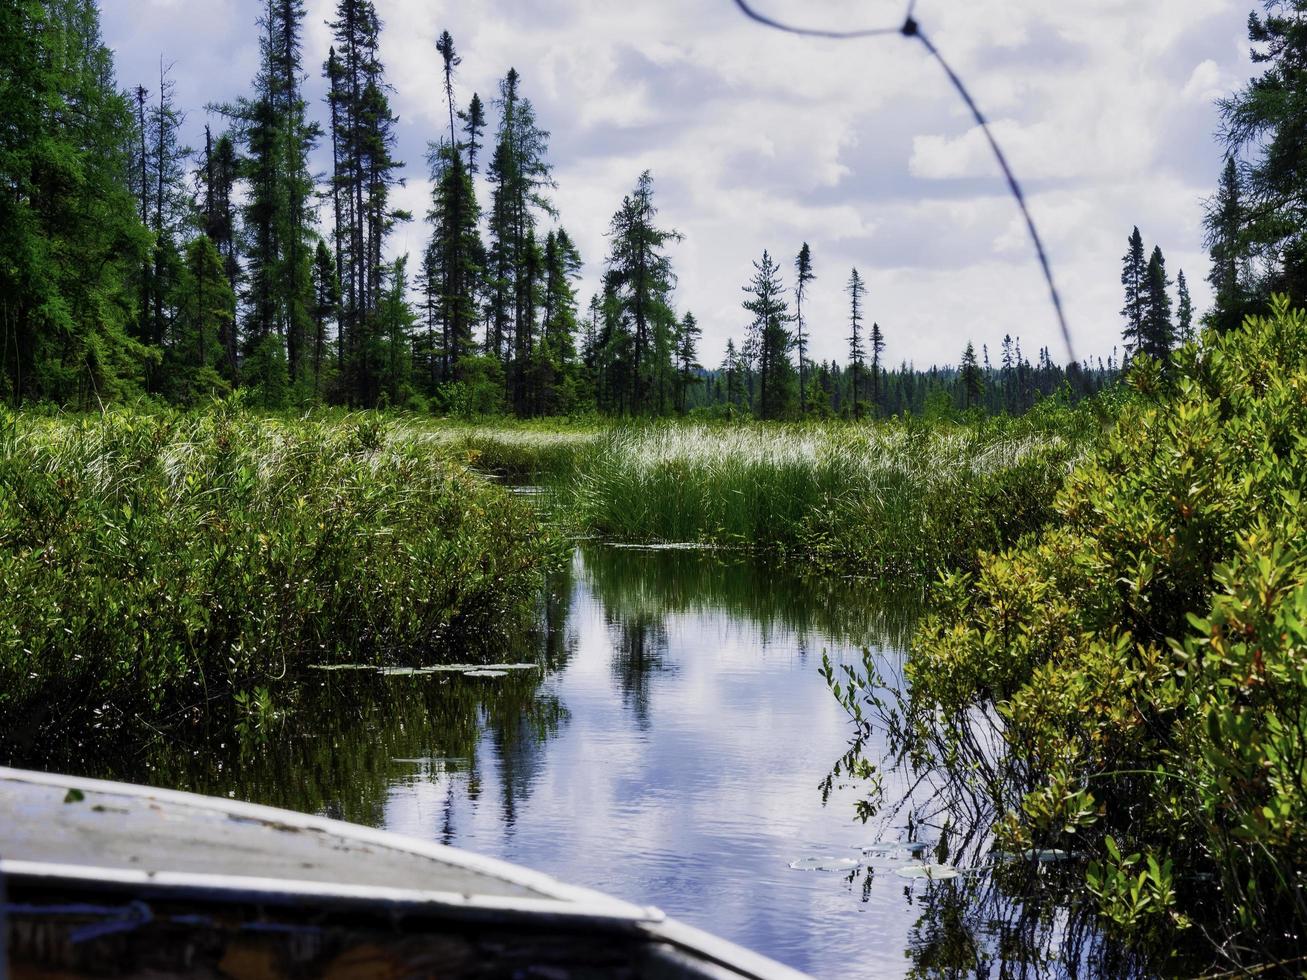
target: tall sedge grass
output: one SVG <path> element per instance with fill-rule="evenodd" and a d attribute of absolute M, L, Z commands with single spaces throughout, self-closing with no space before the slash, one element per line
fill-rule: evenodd
<path fill-rule="evenodd" d="M 966 425 L 895 422 L 870 425 L 820 424 L 801 426 L 659 424 L 610 430 L 587 452 L 565 494 L 579 522 L 601 536 L 628 541 L 695 541 L 781 552 L 803 552 L 818 560 L 861 573 L 914 574 L 974 564 L 976 551 L 1005 544 L 1048 518 L 1050 502 L 1082 440 L 1081 424 L 1068 422 L 1061 431 L 1031 422 L 1000 420 Z"/>
<path fill-rule="evenodd" d="M 484 474 L 516 484 L 559 484 L 572 478 L 601 439 L 598 427 L 567 428 L 545 423 L 517 423 L 477 424 L 443 423 L 434 426 L 420 421 L 412 421 L 395 429 L 395 438 L 427 446 Z"/>
<path fill-rule="evenodd" d="M 44 417 L 0 412 L 0 717 L 12 732 L 57 723 L 61 713 L 103 708 L 113 717 L 162 718 L 297 674 L 318 660 L 431 661 L 454 655 L 454 646 L 492 642 L 534 598 L 544 568 L 558 556 L 550 537 L 539 529 L 531 509 L 368 415 L 332 420 L 269 420 L 221 406 L 203 415 L 147 414 L 118 409 L 96 417 Z"/>

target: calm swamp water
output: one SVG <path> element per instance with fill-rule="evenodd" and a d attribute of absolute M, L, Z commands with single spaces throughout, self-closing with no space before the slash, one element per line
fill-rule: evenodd
<path fill-rule="evenodd" d="M 864 855 L 862 847 L 910 837 L 904 813 L 863 825 L 854 819 L 854 792 L 837 790 L 824 805 L 821 783 L 848 746 L 848 722 L 818 672 L 824 650 L 837 663 L 858 664 L 867 645 L 893 670 L 916 612 L 911 601 L 892 602 L 836 580 L 806 577 L 711 552 L 639 549 L 584 543 L 541 601 L 539 630 L 501 659 L 537 667 L 473 676 L 451 673 L 383 677 L 358 671 L 322 672 L 288 720 L 265 737 L 209 744 L 157 743 L 135 764 L 64 756 L 50 767 L 171 786 L 323 814 L 466 848 L 647 905 L 821 977 L 1046 976 L 1050 972 L 1107 976 L 1093 936 L 1076 936 L 1064 910 L 1046 905 L 1024 909 L 1001 895 L 988 874 L 938 882 L 905 879 L 896 870 L 939 855 L 889 848 Z M 794 871 L 790 863 L 815 858 L 848 865 L 847 870 Z M 938 841 L 938 827 L 912 830 L 921 841 Z M 1061 950 L 1057 969 L 1045 959 L 1052 947 Z"/>

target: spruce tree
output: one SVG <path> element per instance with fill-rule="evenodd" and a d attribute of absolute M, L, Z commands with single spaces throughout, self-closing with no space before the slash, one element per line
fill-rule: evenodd
<path fill-rule="evenodd" d="M 869 335 L 869 351 L 871 358 L 871 377 L 872 385 L 871 408 L 873 416 L 877 416 L 880 412 L 881 406 L 881 392 L 880 388 L 881 370 L 881 356 L 885 348 L 884 337 L 878 322 L 873 322 Z"/>
<path fill-rule="evenodd" d="M 564 228 L 548 233 L 544 251 L 544 284 L 540 352 L 539 356 L 545 366 L 537 404 L 537 414 L 550 415 L 565 413 L 577 407 L 579 383 L 576 344 L 578 313 L 574 283 L 579 278 L 582 265 L 580 253 Z"/>
<path fill-rule="evenodd" d="M 653 200 L 653 178 L 648 170 L 641 174 L 632 193 L 627 195 L 609 225 L 610 251 L 607 262 L 607 281 L 616 304 L 614 314 L 623 328 L 610 339 L 622 342 L 623 351 L 612 351 L 613 363 L 620 365 L 617 372 L 630 387 L 622 399 L 631 412 L 646 413 L 652 409 L 656 383 L 668 365 L 655 361 L 657 334 L 676 321 L 670 313 L 671 295 L 676 280 L 665 248 L 681 238 L 677 231 L 657 227 L 657 209 Z M 670 344 L 667 353 L 670 363 Z"/>
<path fill-rule="evenodd" d="M 436 49 L 442 58 L 445 90 L 448 107 L 450 132 L 449 143 L 454 156 L 460 155 L 454 120 L 455 115 L 453 89 L 453 78 L 454 70 L 462 61 L 455 51 L 454 41 L 449 30 L 444 30 L 437 40 Z"/>
<path fill-rule="evenodd" d="M 339 327 L 338 321 L 341 301 L 339 278 L 334 256 L 323 239 L 319 239 L 316 246 L 312 280 L 314 300 L 312 310 L 312 319 L 314 326 L 314 337 L 312 363 L 314 396 L 320 400 L 324 393 L 324 373 L 329 367 L 328 323 L 337 324 L 337 344 Z"/>
<path fill-rule="evenodd" d="M 807 343 L 804 329 L 805 325 L 803 315 L 802 306 L 808 284 L 816 278 L 812 270 L 811 254 L 808 243 L 804 242 L 795 260 L 796 282 L 795 289 L 796 311 L 795 315 L 796 331 L 795 341 L 799 362 L 799 378 L 800 414 L 805 416 L 807 412 L 806 389 L 806 376 L 805 372 Z"/>
<path fill-rule="evenodd" d="M 697 345 L 702 332 L 693 313 L 687 312 L 682 319 L 679 326 L 676 351 L 678 380 L 677 389 L 677 408 L 679 413 L 683 415 L 687 413 L 687 395 L 694 381 L 694 373 L 700 366 L 697 362 Z"/>
<path fill-rule="evenodd" d="M 235 145 L 229 134 L 221 134 L 215 142 L 206 125 L 206 150 L 201 178 L 203 186 L 203 210 L 201 216 L 201 231 L 213 244 L 221 258 L 229 289 L 235 294 L 240 280 L 240 266 L 237 242 L 237 227 L 235 197 L 238 174 L 238 163 Z M 222 354 L 220 369 L 227 380 L 234 383 L 237 379 L 238 359 L 238 330 L 234 320 L 223 324 L 219 344 Z"/>
<path fill-rule="evenodd" d="M 1178 338 L 1180 343 L 1185 344 L 1192 342 L 1195 338 L 1193 323 L 1193 314 L 1192 301 L 1183 270 L 1179 270 L 1176 278 L 1177 296 L 1177 318 Z"/>
<path fill-rule="evenodd" d="M 1121 313 L 1126 322 L 1122 334 L 1127 351 L 1132 352 L 1143 345 L 1143 321 L 1147 298 L 1146 264 L 1144 244 L 1139 230 L 1136 225 L 1128 239 L 1128 248 L 1123 258 L 1121 281 L 1124 291 L 1124 303 Z"/>
<path fill-rule="evenodd" d="M 866 287 L 856 267 L 853 267 L 846 289 L 850 298 L 849 362 L 851 379 L 850 385 L 851 389 L 852 413 L 855 420 L 861 419 L 861 399 L 860 376 L 865 355 L 862 339 L 862 299 L 866 292 Z"/>
<path fill-rule="evenodd" d="M 533 237 L 538 213 L 555 214 L 546 192 L 554 185 L 546 156 L 549 133 L 538 127 L 533 106 L 520 92 L 520 75 L 511 68 L 501 83 L 499 98 L 500 122 L 488 174 L 493 190 L 489 217 L 488 316 L 492 351 L 502 358 L 514 361 L 534 348 L 532 337 L 520 334 L 533 328 L 527 318 L 537 283 L 529 276 L 529 266 L 541 257 L 527 249 L 528 237 Z M 529 368 L 522 362 L 509 371 L 513 404 L 522 410 L 528 400 L 523 385 Z"/>
<path fill-rule="evenodd" d="M 395 270 L 383 262 L 385 241 L 397 220 L 406 216 L 390 207 L 390 191 L 399 182 L 395 172 L 403 165 L 393 156 L 396 121 L 389 104 L 383 66 L 379 53 L 380 22 L 372 0 L 337 0 L 336 19 L 329 24 L 335 41 L 325 67 L 330 92 L 333 144 L 333 193 L 342 295 L 341 327 L 347 401 L 357 404 L 375 405 L 383 389 L 382 373 L 394 375 L 382 358 L 388 341 L 379 315 L 385 279 L 394 279 Z"/>
<path fill-rule="evenodd" d="M 225 357 L 220 340 L 233 326 L 236 310 L 236 298 L 229 284 L 221 255 L 208 237 L 200 234 L 188 244 L 177 293 L 179 297 L 177 313 L 169 326 L 169 337 L 160 375 L 160 390 L 172 402 L 185 405 L 194 404 L 206 397 L 222 393 L 230 387 L 217 369 Z"/>
<path fill-rule="evenodd" d="M 474 175 L 478 173 L 477 156 L 483 145 L 482 138 L 486 124 L 486 117 L 484 107 L 477 93 L 474 93 L 467 109 L 459 113 L 459 117 L 464 123 L 465 140 L 464 144 L 468 152 L 468 171 Z"/>
<path fill-rule="evenodd" d="M 742 305 L 754 316 L 749 333 L 758 338 L 759 418 L 778 419 L 786 416 L 790 400 L 790 386 L 794 371 L 788 356 L 795 342 L 787 326 L 791 319 L 784 297 L 784 288 L 779 275 L 779 267 L 765 249 L 760 261 L 754 262 L 754 275 L 744 289 L 749 298 Z"/>
<path fill-rule="evenodd" d="M 1205 320 L 1220 333 L 1239 327 L 1250 306 L 1248 238 L 1245 228 L 1246 219 L 1240 174 L 1234 156 L 1228 156 L 1224 166 L 1217 194 L 1207 202 L 1204 220 L 1206 232 L 1205 243 L 1209 251 L 1211 266 L 1207 279 L 1213 290 L 1213 307 Z"/>
<path fill-rule="evenodd" d="M 1260 273 L 1250 292 L 1261 303 L 1273 292 L 1286 293 L 1296 305 L 1307 303 L 1307 155 L 1304 151 L 1304 122 L 1307 118 L 1307 0 L 1263 0 L 1264 14 L 1250 13 L 1248 28 L 1253 63 L 1264 70 L 1239 91 L 1219 102 L 1228 157 L 1244 156 L 1240 235 L 1258 262 Z M 1223 179 L 1221 196 L 1228 192 Z"/>
<path fill-rule="evenodd" d="M 1168 361 L 1170 353 L 1174 345 L 1174 331 L 1169 290 L 1171 283 L 1166 274 L 1164 257 L 1159 246 L 1155 247 L 1146 268 L 1144 290 L 1144 308 L 1139 351 L 1164 363 Z"/>
<path fill-rule="evenodd" d="M 433 202 L 427 218 L 433 230 L 422 271 L 427 295 L 428 381 L 432 388 L 437 380 L 462 379 L 461 363 L 473 353 L 475 329 L 479 319 L 478 295 L 484 274 L 485 256 L 479 228 L 480 212 L 471 175 L 455 141 L 453 70 L 461 61 L 455 54 L 452 36 L 445 30 L 437 43 L 437 51 L 442 55 L 450 123 L 450 142 L 430 147 L 429 159 L 432 166 Z M 441 327 L 438 355 L 434 343 L 436 321 Z"/>
<path fill-rule="evenodd" d="M 977 360 L 973 343 L 969 340 L 963 353 L 959 370 L 959 380 L 962 391 L 964 408 L 969 409 L 980 404 L 983 393 L 983 378 Z"/>

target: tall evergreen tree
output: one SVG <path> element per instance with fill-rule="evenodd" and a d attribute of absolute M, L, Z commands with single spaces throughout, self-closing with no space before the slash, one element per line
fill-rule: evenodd
<path fill-rule="evenodd" d="M 220 135 L 215 143 L 207 125 L 205 156 L 201 179 L 203 186 L 203 208 L 201 216 L 201 231 L 212 242 L 220 257 L 229 288 L 234 296 L 240 279 L 240 267 L 237 244 L 235 193 L 238 176 L 238 164 L 235 146 L 229 134 Z M 238 367 L 238 331 L 235 319 L 223 323 L 218 341 L 222 356 L 219 367 L 229 382 L 236 382 Z"/>
<path fill-rule="evenodd" d="M 383 265 L 384 244 L 396 221 L 408 216 L 390 207 L 390 191 L 400 181 L 395 172 L 403 165 L 393 156 L 396 121 L 389 104 L 383 66 L 379 56 L 380 22 L 372 0 L 338 0 L 335 19 L 330 25 L 335 43 L 324 67 L 330 90 L 333 144 L 333 193 L 342 295 L 341 330 L 347 401 L 373 406 L 381 395 L 386 365 L 380 360 L 386 341 L 379 314 L 383 293 L 383 280 L 394 277 L 394 270 Z"/>
<path fill-rule="evenodd" d="M 235 319 L 236 297 L 229 284 L 221 255 L 207 236 L 198 235 L 187 246 L 177 294 L 179 298 L 177 314 L 169 324 L 170 335 L 161 370 L 160 389 L 172 402 L 192 405 L 204 397 L 222 393 L 230 387 L 217 369 L 225 356 L 219 340 L 230 330 Z"/>
<path fill-rule="evenodd" d="M 139 293 L 141 301 L 136 336 L 159 352 L 172 342 L 184 272 L 182 255 L 183 239 L 192 222 L 192 201 L 186 183 L 185 159 L 190 151 L 180 145 L 179 134 L 184 116 L 176 107 L 169 65 L 160 58 L 157 97 L 150 101 L 145 86 L 135 88 L 137 133 L 133 134 L 132 189 L 138 200 L 142 220 L 153 235 L 150 251 L 140 270 Z M 151 391 L 162 392 L 164 383 L 156 364 L 152 362 L 146 380 Z"/>
<path fill-rule="evenodd" d="M 881 407 L 881 391 L 880 387 L 881 373 L 881 356 L 885 348 L 884 337 L 878 322 L 873 322 L 869 335 L 869 351 L 871 358 L 871 374 L 872 388 L 871 405 L 873 416 L 878 415 Z"/>
<path fill-rule="evenodd" d="M 543 415 L 564 413 L 576 407 L 579 383 L 576 344 L 578 313 L 574 283 L 579 279 L 582 264 L 579 252 L 565 229 L 560 228 L 547 234 L 544 252 L 544 283 L 541 334 L 538 356 L 540 382 L 535 413 Z"/>
<path fill-rule="evenodd" d="M 860 376 L 865 355 L 865 350 L 862 339 L 862 323 L 863 319 L 862 300 L 866 292 L 865 284 L 855 266 L 852 270 L 846 289 L 850 298 L 849 366 L 851 377 L 851 389 L 852 413 L 855 420 L 861 418 L 861 401 Z"/>
<path fill-rule="evenodd" d="M 695 380 L 695 372 L 700 366 L 697 362 L 697 347 L 702 331 L 692 313 L 687 312 L 681 320 L 677 336 L 676 354 L 677 364 L 677 411 L 683 415 L 687 412 L 688 393 Z"/>
<path fill-rule="evenodd" d="M 338 321 L 341 301 L 339 278 L 334 256 L 323 239 L 319 239 L 316 246 L 312 280 L 314 300 L 311 313 L 314 326 L 314 337 L 312 359 L 313 387 L 315 398 L 322 398 L 324 390 L 324 372 L 329 368 L 328 347 L 328 323 L 335 323 L 339 331 Z"/>
<path fill-rule="evenodd" d="M 455 142 L 453 70 L 462 60 L 455 55 L 453 37 L 445 30 L 436 45 L 443 59 L 450 124 L 450 142 L 431 146 L 429 159 L 433 169 L 433 205 L 427 216 L 433 230 L 423 268 L 427 295 L 428 345 L 434 349 L 427 351 L 429 383 L 462 376 L 461 363 L 473 353 L 475 329 L 479 319 L 478 294 L 486 261 L 479 228 L 480 212 L 470 171 L 466 167 Z M 436 320 L 441 326 L 439 356 L 434 348 L 434 327 Z"/>
<path fill-rule="evenodd" d="M 1141 346 L 1143 339 L 1143 322 L 1147 299 L 1146 265 L 1144 243 L 1136 225 L 1128 239 L 1128 248 L 1123 258 L 1121 281 L 1124 291 L 1124 303 L 1121 313 L 1126 322 L 1122 332 L 1127 351 L 1132 352 Z"/>
<path fill-rule="evenodd" d="M 1174 330 L 1169 290 L 1171 283 L 1166 273 L 1164 257 L 1160 248 L 1155 246 L 1146 269 L 1143 294 L 1145 299 L 1139 351 L 1165 363 L 1174 345 Z"/>
<path fill-rule="evenodd" d="M 460 155 L 454 120 L 455 114 L 453 88 L 453 76 L 455 68 L 462 63 L 455 51 L 454 39 L 448 30 L 443 30 L 437 41 L 436 46 L 437 52 L 442 56 L 445 90 L 448 107 L 450 131 L 449 142 L 454 156 Z"/>
<path fill-rule="evenodd" d="M 483 145 L 482 138 L 486 124 L 485 109 L 477 93 L 474 93 L 467 109 L 458 114 L 464 125 L 465 140 L 464 144 L 468 152 L 468 171 L 474 175 L 478 173 L 477 156 Z"/>
<path fill-rule="evenodd" d="M 1177 319 L 1178 338 L 1181 344 L 1188 344 L 1194 340 L 1193 313 L 1192 301 L 1183 269 L 1179 270 L 1176 278 L 1177 296 Z"/>
<path fill-rule="evenodd" d="M 749 298 L 743 304 L 745 309 L 754 315 L 750 331 L 759 340 L 759 418 L 778 419 L 787 414 L 793 370 L 789 357 L 794 341 L 787 325 L 791 318 L 784 297 L 784 288 L 779 275 L 779 267 L 765 249 L 760 261 L 754 262 L 754 275 L 744 289 Z"/>
<path fill-rule="evenodd" d="M 1228 156 L 1224 165 L 1217 194 L 1207 202 L 1204 220 L 1206 231 L 1205 241 L 1211 260 L 1211 267 L 1207 279 L 1213 289 L 1213 307 L 1206 319 L 1218 332 L 1226 332 L 1239 326 L 1250 307 L 1250 257 L 1241 179 L 1234 156 Z"/>
<path fill-rule="evenodd" d="M 284 390 L 286 380 L 297 383 L 307 381 L 312 320 L 310 311 L 313 302 L 311 272 L 315 243 L 311 202 L 315 184 L 307 161 L 321 132 L 308 119 L 302 88 L 303 0 L 266 0 L 260 18 L 260 64 L 252 96 L 221 108 L 233 121 L 246 151 L 240 169 L 247 186 L 243 210 L 246 293 L 244 344 L 247 356 L 257 348 L 266 348 L 254 361 L 263 370 L 280 371 L 284 362 L 289 379 L 258 378 L 254 382 L 268 392 Z M 282 347 L 282 354 L 272 354 L 272 347 Z"/>
<path fill-rule="evenodd" d="M 84 406 L 139 389 L 144 362 L 153 356 L 127 334 L 139 307 L 138 276 L 150 243 L 129 188 L 128 134 L 133 133 L 132 114 L 114 79 L 112 57 L 101 41 L 97 5 L 91 0 L 28 0 L 0 4 L 0 35 L 4 40 L 4 68 L 0 72 L 0 299 L 0 394 L 11 400 L 44 399 Z"/>
<path fill-rule="evenodd" d="M 1263 0 L 1264 14 L 1250 13 L 1248 27 L 1253 62 L 1263 70 L 1240 90 L 1219 103 L 1228 155 L 1245 155 L 1247 162 L 1241 177 L 1243 201 L 1242 237 L 1257 259 L 1261 272 L 1252 292 L 1262 301 L 1272 292 L 1283 292 L 1300 305 L 1307 301 L 1307 152 L 1303 152 L 1307 142 L 1307 0 Z"/>
<path fill-rule="evenodd" d="M 796 274 L 795 295 L 796 306 L 795 319 L 796 327 L 795 344 L 799 361 L 799 379 L 800 413 L 806 415 L 807 411 L 806 390 L 806 359 L 807 343 L 804 329 L 805 325 L 802 308 L 808 284 L 816 278 L 812 270 L 811 254 L 808 243 L 804 241 L 795 261 L 795 270 Z"/>
<path fill-rule="evenodd" d="M 983 394 L 983 376 L 977 361 L 973 343 L 968 341 L 961 358 L 959 370 L 959 380 L 962 393 L 964 408 L 970 409 L 980 404 Z"/>
<path fill-rule="evenodd" d="M 653 178 L 646 170 L 641 175 L 633 192 L 627 195 L 612 219 L 609 230 L 608 282 L 616 303 L 615 314 L 621 327 L 612 339 L 629 336 L 630 342 L 621 353 L 614 351 L 614 361 L 619 362 L 629 357 L 629 363 L 623 364 L 617 373 L 630 385 L 621 398 L 627 412 L 649 412 L 657 378 L 669 366 L 655 361 L 655 334 L 660 324 L 675 323 L 670 313 L 671 294 L 675 281 L 670 259 L 665 253 L 666 246 L 680 238 L 679 232 L 656 226 L 657 209 L 653 200 Z"/>
<path fill-rule="evenodd" d="M 492 351 L 505 360 L 516 360 L 533 349 L 533 338 L 527 333 L 533 325 L 527 322 L 537 282 L 531 278 L 529 266 L 539 263 L 540 256 L 527 248 L 528 238 L 534 238 L 538 211 L 551 216 L 555 213 L 546 192 L 554 185 L 546 156 L 549 133 L 538 127 L 533 106 L 520 92 L 520 75 L 511 68 L 501 83 L 499 98 L 500 122 L 488 174 L 493 188 L 488 228 L 490 235 L 487 312 Z M 528 401 L 524 386 L 528 368 L 523 362 L 507 373 L 513 386 L 512 401 L 521 411 Z"/>

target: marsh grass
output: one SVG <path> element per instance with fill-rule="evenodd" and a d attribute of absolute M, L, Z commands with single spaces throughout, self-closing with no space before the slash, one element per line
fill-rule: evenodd
<path fill-rule="evenodd" d="M 494 424 L 432 423 L 415 419 L 396 427 L 393 438 L 429 447 L 456 462 L 510 484 L 561 485 L 574 478 L 601 439 L 601 430 L 596 426 L 571 427 L 545 423 L 502 423 Z"/>
<path fill-rule="evenodd" d="M 92 418 L 0 413 L 0 715 L 13 730 L 39 731 L 73 712 L 164 720 L 297 675 L 307 663 L 339 659 L 414 663 L 437 662 L 461 648 L 492 643 L 530 606 L 545 568 L 559 557 L 552 538 L 540 530 L 531 509 L 369 415 L 303 420 L 256 418 L 230 405 L 197 415 L 150 414 L 118 409 Z"/>
<path fill-rule="evenodd" d="M 695 542 L 799 556 L 855 574 L 929 575 L 941 569 L 974 567 L 978 550 L 1004 546 L 1049 519 L 1052 497 L 1095 424 L 1088 412 L 1065 411 L 1039 419 L 979 421 L 963 424 L 898 421 L 862 425 L 831 423 L 800 426 L 663 424 L 621 427 L 604 432 L 574 455 L 560 496 L 581 528 L 611 540 L 645 542 Z"/>

